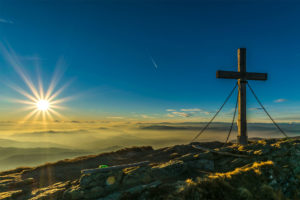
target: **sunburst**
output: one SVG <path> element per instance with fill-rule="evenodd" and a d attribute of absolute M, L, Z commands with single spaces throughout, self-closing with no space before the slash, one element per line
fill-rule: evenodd
<path fill-rule="evenodd" d="M 10 86 L 17 92 L 25 97 L 27 99 L 13 99 L 14 102 L 20 103 L 26 105 L 23 110 L 29 110 L 30 112 L 24 117 L 23 122 L 27 121 L 31 119 L 35 119 L 41 118 L 45 122 L 50 120 L 53 121 L 53 116 L 59 117 L 61 119 L 67 118 L 61 114 L 58 110 L 66 109 L 66 107 L 59 105 L 71 98 L 59 98 L 59 94 L 70 84 L 65 85 L 59 89 L 55 90 L 56 83 L 53 82 L 56 80 L 54 77 L 47 91 L 45 92 L 40 81 L 39 80 L 38 89 L 37 88 L 28 77 L 26 77 L 28 81 L 25 81 L 25 83 L 29 82 L 31 84 L 25 84 L 27 85 L 30 90 L 30 93 L 20 88 L 15 86 Z"/>
<path fill-rule="evenodd" d="M 71 97 L 59 98 L 59 95 L 69 86 L 70 82 L 67 83 L 58 89 L 57 87 L 59 80 L 62 75 L 58 70 L 56 70 L 50 83 L 48 89 L 44 91 L 41 77 L 38 73 L 37 83 L 36 85 L 24 70 L 24 68 L 14 51 L 10 48 L 6 48 L 3 44 L 0 44 L 1 49 L 4 56 L 10 65 L 12 66 L 22 79 L 29 90 L 29 91 L 14 85 L 9 84 L 9 86 L 24 97 L 27 99 L 12 99 L 12 101 L 26 105 L 22 110 L 29 111 L 29 113 L 20 121 L 24 122 L 31 119 L 36 120 L 41 117 L 44 122 L 46 122 L 50 120 L 54 121 L 54 116 L 63 119 L 67 118 L 61 114 L 58 110 L 66 109 L 66 107 L 59 105 L 71 99 Z M 58 69 L 63 65 L 62 61 L 59 61 L 56 68 Z"/>

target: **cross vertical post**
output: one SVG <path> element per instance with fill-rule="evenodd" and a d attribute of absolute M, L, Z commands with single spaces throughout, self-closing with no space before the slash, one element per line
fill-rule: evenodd
<path fill-rule="evenodd" d="M 243 145 L 247 145 L 248 143 L 247 129 L 246 110 L 246 88 L 247 80 L 258 80 L 263 81 L 267 80 L 267 74 L 265 73 L 259 73 L 247 72 L 246 69 L 246 48 L 239 48 L 237 52 L 238 56 L 238 72 L 234 71 L 226 71 L 218 70 L 216 74 L 217 79 L 218 78 L 229 79 L 236 79 L 238 82 L 238 88 L 239 92 L 238 101 L 238 119 L 237 123 L 238 127 L 238 135 L 237 140 L 239 144 Z"/>
<path fill-rule="evenodd" d="M 247 130 L 246 109 L 246 85 L 247 81 L 246 76 L 246 48 L 239 48 L 238 51 L 238 71 L 241 75 L 241 76 L 238 80 L 238 88 L 239 92 L 238 101 L 238 139 L 238 143 L 243 145 L 247 145 L 248 141 Z"/>

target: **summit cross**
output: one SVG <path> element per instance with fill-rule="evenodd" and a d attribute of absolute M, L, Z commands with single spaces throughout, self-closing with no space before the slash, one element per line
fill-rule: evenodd
<path fill-rule="evenodd" d="M 238 121 L 237 120 L 238 128 L 238 133 L 237 140 L 239 144 L 246 145 L 248 142 L 247 128 L 246 109 L 246 88 L 247 80 L 263 80 L 263 81 L 267 80 L 267 74 L 265 73 L 256 73 L 246 72 L 246 48 L 239 48 L 237 52 L 238 60 L 238 70 L 237 72 L 233 71 L 224 71 L 218 70 L 216 74 L 217 79 L 218 78 L 231 79 L 237 79 L 238 83 Z"/>

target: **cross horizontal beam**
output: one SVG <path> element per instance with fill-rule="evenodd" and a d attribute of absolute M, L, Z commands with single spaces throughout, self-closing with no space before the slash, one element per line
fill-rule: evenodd
<path fill-rule="evenodd" d="M 248 72 L 244 73 L 232 71 L 223 71 L 219 70 L 216 72 L 216 76 L 217 78 L 232 79 L 239 79 L 243 78 L 249 80 L 267 80 L 267 73 L 254 73 Z"/>

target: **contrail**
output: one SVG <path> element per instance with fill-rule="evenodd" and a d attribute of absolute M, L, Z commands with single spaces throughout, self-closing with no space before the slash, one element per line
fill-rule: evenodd
<path fill-rule="evenodd" d="M 158 68 L 158 66 L 152 56 L 150 56 L 150 58 L 153 64 L 156 69 Z"/>

